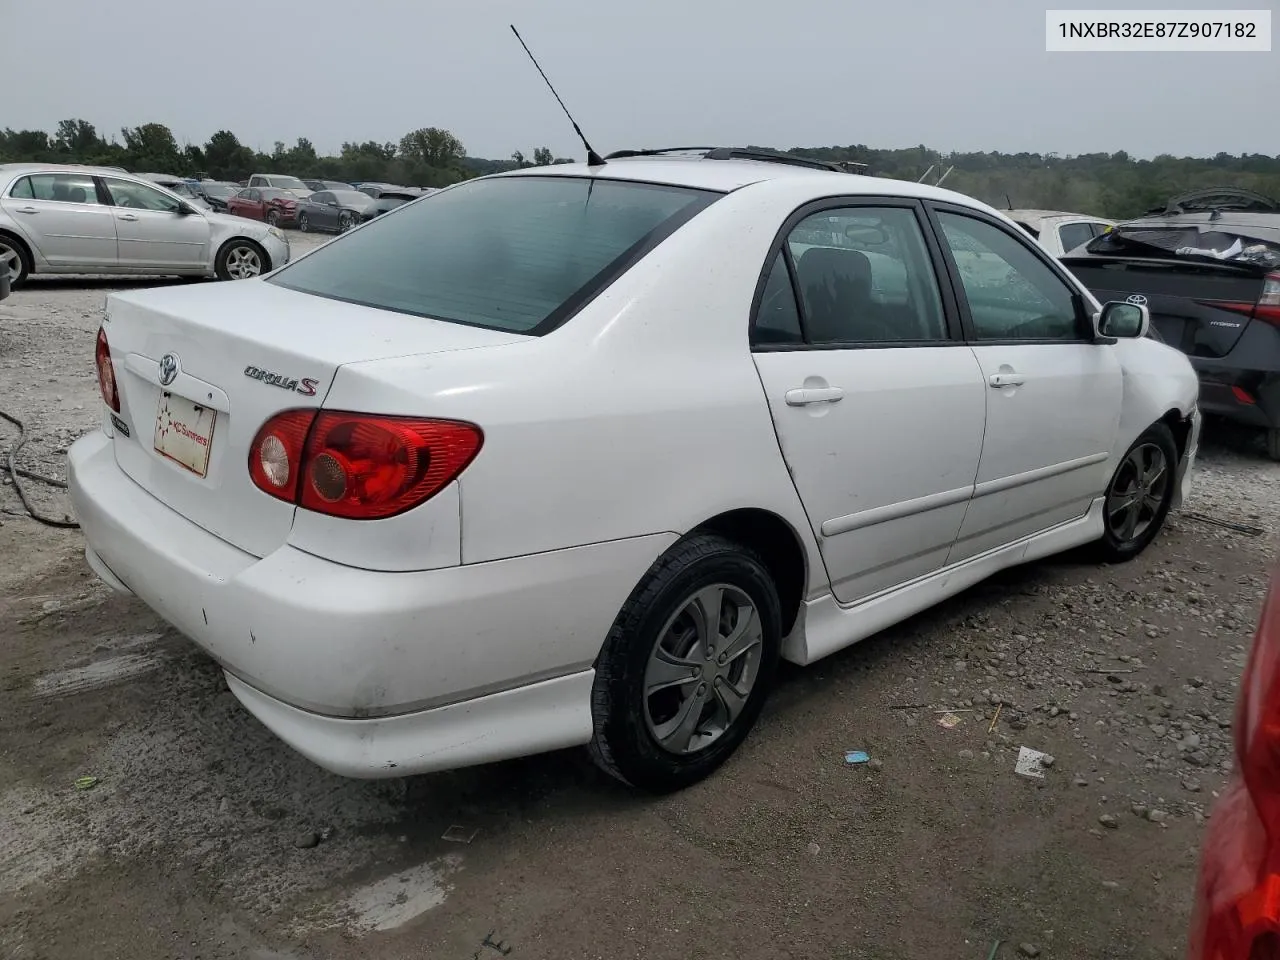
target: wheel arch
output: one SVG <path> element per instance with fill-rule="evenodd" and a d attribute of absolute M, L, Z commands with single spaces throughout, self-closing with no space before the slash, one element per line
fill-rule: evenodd
<path fill-rule="evenodd" d="M 697 525 L 689 534 L 709 532 L 717 533 L 760 554 L 777 588 L 782 610 L 782 636 L 787 636 L 795 626 L 808 584 L 808 561 L 803 541 L 791 524 L 774 512 L 759 508 L 737 508 L 714 516 Z"/>
<path fill-rule="evenodd" d="M 1163 423 L 1168 426 L 1174 437 L 1180 463 L 1184 459 L 1188 451 L 1188 447 L 1192 426 L 1192 417 L 1183 415 L 1177 408 L 1172 408 L 1164 413 L 1157 422 Z"/>

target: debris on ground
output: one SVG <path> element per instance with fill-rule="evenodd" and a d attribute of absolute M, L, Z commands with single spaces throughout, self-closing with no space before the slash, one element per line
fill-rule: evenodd
<path fill-rule="evenodd" d="M 867 763 L 870 759 L 868 752 L 857 750 L 846 751 L 845 756 L 845 763 L 853 765 Z"/>
<path fill-rule="evenodd" d="M 1015 765 L 1015 773 L 1021 776 L 1038 779 L 1044 779 L 1044 769 L 1053 765 L 1054 758 L 1048 754 L 1021 746 Z"/>
<path fill-rule="evenodd" d="M 478 834 L 478 829 L 469 829 L 463 826 L 457 825 L 452 825 L 442 834 L 442 839 L 446 841 L 466 844 L 470 844 Z"/>
<path fill-rule="evenodd" d="M 100 782 L 98 777 L 92 776 L 82 776 L 73 781 L 77 790 L 89 790 L 93 788 Z"/>
<path fill-rule="evenodd" d="M 953 713 L 948 712 L 937 719 L 936 723 L 946 729 L 952 729 L 963 722 L 963 718 Z"/>

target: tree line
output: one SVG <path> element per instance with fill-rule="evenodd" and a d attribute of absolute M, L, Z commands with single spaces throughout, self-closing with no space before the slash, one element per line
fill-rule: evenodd
<path fill-rule="evenodd" d="M 530 160 L 519 150 L 508 160 L 495 161 L 468 157 L 461 141 L 449 131 L 429 126 L 408 132 L 398 141 L 343 142 L 338 155 L 320 155 L 308 138 L 299 138 L 291 147 L 277 140 L 270 153 L 258 151 L 240 141 L 231 130 L 219 130 L 204 145 L 179 144 L 168 126 L 156 122 L 121 129 L 119 139 L 101 136 L 93 124 L 80 118 L 61 121 L 53 133 L 37 130 L 0 129 L 0 162 L 74 163 L 122 167 L 131 171 L 242 181 L 254 173 L 265 172 L 319 179 L 386 182 L 425 187 L 443 187 L 475 176 L 519 167 L 572 162 L 563 158 L 555 158 L 546 146 L 535 149 Z"/>
<path fill-rule="evenodd" d="M 119 138 L 101 136 L 94 125 L 80 118 L 61 121 L 54 132 L 4 129 L 0 133 L 0 162 L 25 161 L 79 163 L 120 167 L 137 172 L 156 172 L 239 181 L 258 171 L 346 181 L 378 181 L 436 188 L 481 175 L 517 168 L 572 162 L 540 146 L 527 155 L 519 149 L 502 161 L 468 156 L 461 141 L 448 130 L 428 126 L 407 133 L 397 141 L 343 142 L 338 155 L 320 155 L 310 140 L 300 137 L 292 147 L 277 141 L 269 154 L 244 145 L 231 130 L 219 130 L 204 145 L 178 144 L 169 127 L 155 122 L 121 129 Z M 1162 156 L 1137 160 L 1122 152 L 1061 156 L 1055 153 L 942 152 L 923 146 L 888 150 L 859 145 L 789 149 L 788 153 L 825 160 L 864 163 L 872 175 L 933 182 L 950 170 L 944 185 L 998 207 L 1045 208 L 1123 219 L 1140 215 L 1178 194 L 1205 187 L 1235 186 L 1280 199 L 1280 156 L 1219 153 L 1211 158 Z"/>

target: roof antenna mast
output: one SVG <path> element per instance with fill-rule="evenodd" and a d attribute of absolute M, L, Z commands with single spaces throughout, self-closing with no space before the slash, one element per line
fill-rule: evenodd
<path fill-rule="evenodd" d="M 510 28 L 514 34 L 553 94 L 572 125 L 575 132 L 587 150 L 587 166 L 601 166 L 606 164 L 605 160 L 596 153 L 551 83 L 514 25 L 512 24 Z"/>

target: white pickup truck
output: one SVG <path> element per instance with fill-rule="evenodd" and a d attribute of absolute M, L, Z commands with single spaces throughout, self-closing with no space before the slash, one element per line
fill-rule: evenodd
<path fill-rule="evenodd" d="M 1081 214 L 1056 211 L 1028 209 L 1011 209 L 1001 211 L 1030 234 L 1055 258 L 1059 258 L 1114 226 L 1112 221 Z"/>

